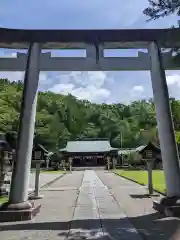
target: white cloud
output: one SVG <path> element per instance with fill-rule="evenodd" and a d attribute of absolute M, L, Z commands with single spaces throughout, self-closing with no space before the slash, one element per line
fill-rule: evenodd
<path fill-rule="evenodd" d="M 6 72 L 0 71 L 0 80 L 1 78 L 5 79 L 7 78 L 8 80 L 12 82 L 15 81 L 20 81 L 18 80 L 23 81 L 24 79 L 24 72 Z M 47 73 L 43 72 L 41 72 L 40 75 L 39 84 L 41 87 L 42 88 L 43 88 L 51 82 L 51 80 L 48 76 Z"/>
<path fill-rule="evenodd" d="M 104 88 L 96 88 L 96 86 L 88 86 L 85 88 L 77 88 L 73 89 L 72 94 L 78 98 L 81 99 L 85 99 L 95 102 L 93 101 L 99 102 L 106 101 L 110 95 L 111 94 L 109 90 Z"/>
<path fill-rule="evenodd" d="M 80 99 L 86 99 L 93 102 L 102 102 L 107 101 L 111 94 L 110 90 L 105 87 L 104 86 L 107 81 L 111 82 L 112 84 L 113 80 L 113 79 L 108 77 L 106 73 L 104 72 L 80 72 L 76 71 L 78 72 L 59 73 L 51 76 L 47 73 L 45 72 L 41 72 L 40 75 L 40 81 L 39 86 L 40 90 L 48 90 L 57 93 L 65 94 L 66 95 L 69 93 L 75 96 Z M 0 72 L 0 78 L 5 78 L 9 79 L 11 82 L 14 81 L 23 80 L 24 76 L 24 72 Z"/>
<path fill-rule="evenodd" d="M 67 95 L 69 93 L 75 96 L 80 99 L 85 99 L 94 102 L 100 102 L 107 101 L 111 94 L 110 90 L 104 87 L 105 83 L 110 80 L 112 83 L 112 79 L 108 78 L 107 74 L 104 72 L 82 72 L 76 71 L 78 72 L 72 72 L 65 74 L 61 74 L 56 77 L 56 84 L 55 84 L 47 90 L 52 91 L 58 93 L 66 94 Z"/>
<path fill-rule="evenodd" d="M 5 79 L 6 78 L 10 81 L 12 82 L 13 81 L 23 80 L 24 74 L 24 72 L 1 72 L 0 70 L 0 78 L 4 78 Z"/>
<path fill-rule="evenodd" d="M 134 86 L 131 91 L 131 92 L 136 94 L 139 93 L 137 94 L 144 92 L 144 87 L 140 85 L 138 86 Z"/>
<path fill-rule="evenodd" d="M 180 75 L 176 74 L 174 75 L 170 75 L 166 77 L 166 79 L 168 86 L 176 85 L 176 86 L 180 87 Z"/>
<path fill-rule="evenodd" d="M 180 75 L 178 74 L 174 74 L 172 75 L 168 75 L 166 78 L 167 83 L 169 92 L 169 95 L 172 97 L 176 97 L 174 98 L 180 99 Z"/>
<path fill-rule="evenodd" d="M 52 87 L 49 89 L 48 90 L 53 92 L 56 93 L 61 93 L 65 95 L 69 94 L 67 93 L 72 93 L 72 92 L 75 87 L 73 84 L 68 84 L 70 83 L 65 84 L 63 83 L 59 83 L 61 84 L 57 84 Z"/>
<path fill-rule="evenodd" d="M 147 98 L 146 97 L 144 93 L 144 87 L 141 85 L 136 85 L 135 87 L 134 85 L 130 91 L 130 93 L 129 100 L 134 101 L 141 99 Z"/>
<path fill-rule="evenodd" d="M 150 77 L 146 71 L 146 73 L 140 72 L 105 72 L 99 71 L 85 72 L 78 71 L 74 72 L 54 72 L 56 73 L 48 72 L 41 72 L 40 77 L 39 90 L 44 91 L 48 90 L 56 93 L 60 93 L 66 95 L 69 93 L 75 96 L 79 99 L 86 99 L 93 102 L 102 103 L 102 102 L 111 103 L 119 102 L 128 104 L 132 101 L 143 99 L 149 99 L 152 95 L 152 91 Z M 180 71 L 166 71 L 166 77 L 170 96 L 180 100 Z M 0 78 L 7 78 L 11 81 L 23 80 L 24 72 L 0 72 Z"/>

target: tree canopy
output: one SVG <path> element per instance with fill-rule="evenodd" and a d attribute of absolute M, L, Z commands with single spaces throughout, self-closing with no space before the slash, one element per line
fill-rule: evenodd
<path fill-rule="evenodd" d="M 119 103 L 117 104 L 99 104 L 91 103 L 85 100 L 79 100 L 71 95 L 66 95 L 56 94 L 52 92 L 39 92 L 38 98 L 35 133 L 35 141 L 42 145 L 47 149 L 53 151 L 57 149 L 65 147 L 68 140 L 71 140 L 87 138 L 109 138 L 113 147 L 120 147 L 122 138 L 122 147 L 135 147 L 151 140 L 154 142 L 158 143 L 156 123 L 155 107 L 152 99 L 146 101 L 144 100 L 133 102 L 129 105 Z M 19 117 L 23 85 L 21 82 L 11 82 L 6 79 L 0 79 L 0 129 L 1 135 L 4 134 L 12 146 L 15 147 L 19 121 Z M 180 101 L 174 99 L 170 99 L 175 127 L 177 141 L 180 142 Z"/>
<path fill-rule="evenodd" d="M 164 17 L 169 15 L 172 14 L 177 14 L 179 17 L 180 13 L 180 1 L 178 0 L 148 0 L 149 4 L 149 8 L 148 6 L 143 12 L 145 15 L 149 17 L 149 18 L 147 21 L 159 19 L 160 17 Z M 180 63 L 180 48 L 173 48 L 169 51 L 171 51 L 173 57 L 173 61 L 178 64 Z M 180 27 L 180 23 L 178 21 L 178 27 Z M 175 28 L 174 24 L 171 28 Z"/>
<path fill-rule="evenodd" d="M 162 17 L 168 16 L 168 15 L 176 13 L 179 17 L 180 13 L 180 1 L 178 0 L 148 0 L 149 4 L 149 8 L 148 6 L 143 12 L 145 15 L 149 16 L 149 20 L 155 19 L 154 20 L 159 18 Z"/>

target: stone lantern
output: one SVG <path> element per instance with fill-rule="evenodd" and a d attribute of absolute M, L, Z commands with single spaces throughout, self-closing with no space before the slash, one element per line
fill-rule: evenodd
<path fill-rule="evenodd" d="M 148 186 L 149 194 L 153 194 L 153 186 L 152 173 L 152 169 L 155 161 L 155 157 L 157 153 L 160 153 L 160 149 L 157 147 L 151 142 L 149 142 L 146 146 L 142 146 L 144 147 L 138 152 L 142 155 L 142 159 L 146 162 L 146 165 L 148 173 Z"/>
<path fill-rule="evenodd" d="M 108 172 L 110 170 L 111 160 L 111 159 L 108 155 L 107 158 L 107 168 Z"/>
<path fill-rule="evenodd" d="M 61 160 L 61 164 L 63 171 L 66 171 L 66 161 L 65 160 Z"/>
<path fill-rule="evenodd" d="M 68 158 L 69 168 L 70 173 L 72 170 L 72 161 L 73 163 L 72 157 L 70 157 Z"/>
<path fill-rule="evenodd" d="M 35 188 L 34 193 L 28 198 L 33 199 L 39 199 L 43 198 L 43 196 L 39 194 L 39 181 L 40 169 L 41 163 L 45 161 L 44 158 L 45 157 L 44 152 L 44 148 L 39 144 L 35 146 L 34 145 L 32 156 L 32 164 L 33 162 L 36 166 L 35 179 Z"/>
<path fill-rule="evenodd" d="M 152 171 L 152 167 L 154 159 L 153 156 L 153 151 L 151 150 L 145 149 L 144 153 L 145 159 L 147 165 L 148 177 L 148 186 L 149 194 L 153 194 L 153 186 Z"/>
<path fill-rule="evenodd" d="M 11 154 L 11 150 L 8 143 L 4 140 L 0 140 L 0 193 L 1 197 L 3 195 L 7 195 L 8 193 L 8 191 L 4 187 L 5 177 L 6 175 L 11 169 L 10 159 L 12 155 L 9 154 Z"/>

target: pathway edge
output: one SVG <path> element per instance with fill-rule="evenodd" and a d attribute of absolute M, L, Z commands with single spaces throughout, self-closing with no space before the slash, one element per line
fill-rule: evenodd
<path fill-rule="evenodd" d="M 142 183 L 140 183 L 132 179 L 125 176 L 123 176 L 115 172 L 111 171 L 112 173 L 118 176 L 130 181 L 142 186 L 148 186 Z M 166 196 L 166 194 L 157 190 L 153 188 L 153 191 L 160 194 L 164 196 Z"/>

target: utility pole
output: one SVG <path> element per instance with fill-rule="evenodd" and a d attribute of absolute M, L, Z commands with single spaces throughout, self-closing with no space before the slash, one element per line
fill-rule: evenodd
<path fill-rule="evenodd" d="M 121 128 L 120 135 L 120 144 L 122 150 L 123 144 L 123 133 Z"/>
<path fill-rule="evenodd" d="M 123 130 L 122 126 L 121 124 L 120 137 L 120 146 L 122 150 L 123 144 L 123 132 L 122 128 Z M 124 165 L 124 157 L 122 154 L 122 165 Z M 122 122 L 123 120 L 123 114 L 122 116 Z"/>
<path fill-rule="evenodd" d="M 120 144 L 122 150 L 123 144 L 123 129 L 121 125 L 120 138 Z M 123 120 L 123 114 L 122 116 L 122 122 Z"/>

